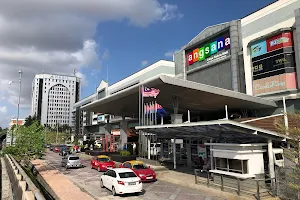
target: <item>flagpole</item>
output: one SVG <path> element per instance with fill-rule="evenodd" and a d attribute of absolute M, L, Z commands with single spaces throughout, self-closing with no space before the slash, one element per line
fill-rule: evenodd
<path fill-rule="evenodd" d="M 141 94 L 141 103 L 144 107 L 144 87 L 142 84 L 142 93 L 141 91 L 139 92 L 143 94 Z M 145 111 L 143 112 L 142 110 L 142 125 L 146 124 L 144 123 L 145 115 Z"/>
<path fill-rule="evenodd" d="M 138 91 L 139 97 L 139 126 L 141 126 L 141 86 L 139 86 L 139 93 Z"/>
<path fill-rule="evenodd" d="M 155 111 L 155 125 L 157 125 L 157 104 L 156 100 L 154 105 Z"/>

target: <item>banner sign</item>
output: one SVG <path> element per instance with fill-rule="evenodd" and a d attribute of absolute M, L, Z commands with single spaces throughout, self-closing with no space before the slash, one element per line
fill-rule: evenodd
<path fill-rule="evenodd" d="M 294 72 L 292 73 L 287 73 L 273 76 L 257 80 L 253 81 L 253 94 L 255 95 L 259 95 L 263 94 L 270 93 L 278 92 L 288 90 L 297 89 L 296 73 Z"/>
<path fill-rule="evenodd" d="M 262 55 L 266 53 L 267 53 L 267 45 L 266 40 L 259 42 L 255 44 L 251 45 L 251 54 L 252 58 L 255 57 Z"/>
<path fill-rule="evenodd" d="M 285 32 L 272 37 L 268 39 L 267 40 L 267 51 L 269 52 L 285 47 L 289 47 L 293 46 L 292 36 L 292 32 Z"/>
<path fill-rule="evenodd" d="M 223 35 L 225 36 L 221 36 L 205 44 L 199 45 L 201 47 L 188 50 L 187 51 L 186 57 L 188 65 L 192 65 L 195 63 L 204 61 L 213 55 L 217 55 L 225 51 L 230 49 L 230 36 L 228 35 Z M 225 54 L 229 54 L 231 52 L 229 51 Z M 211 59 L 210 62 L 214 60 L 216 59 Z M 216 58 L 218 58 L 218 56 L 213 56 Z M 206 63 L 208 62 L 203 62 Z"/>
<path fill-rule="evenodd" d="M 269 76 L 278 75 L 284 73 L 286 68 L 295 68 L 295 64 L 294 53 L 282 53 L 280 54 L 274 55 L 270 55 L 267 57 L 263 59 L 256 61 L 252 63 L 253 79 L 255 80 L 268 77 Z M 273 54 L 273 52 L 272 52 L 268 54 Z"/>

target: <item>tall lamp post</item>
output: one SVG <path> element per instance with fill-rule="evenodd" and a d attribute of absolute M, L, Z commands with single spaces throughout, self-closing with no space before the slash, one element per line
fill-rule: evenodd
<path fill-rule="evenodd" d="M 19 119 L 19 115 L 20 101 L 21 89 L 22 77 L 22 73 L 23 75 L 22 69 L 18 71 L 19 75 L 19 88 L 18 97 L 17 112 L 16 126 L 15 130 L 19 129 L 18 128 L 19 122 L 18 123 Z M 13 136 L 14 131 L 12 131 L 11 138 L 11 145 L 13 145 L 14 135 Z M 12 84 L 13 82 L 14 81 L 10 81 L 9 84 Z"/>

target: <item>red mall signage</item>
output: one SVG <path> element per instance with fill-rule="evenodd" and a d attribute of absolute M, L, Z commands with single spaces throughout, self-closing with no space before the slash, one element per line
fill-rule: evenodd
<path fill-rule="evenodd" d="M 267 52 L 273 51 L 278 49 L 286 47 L 290 47 L 293 46 L 292 33 L 293 32 L 285 32 L 267 39 Z"/>

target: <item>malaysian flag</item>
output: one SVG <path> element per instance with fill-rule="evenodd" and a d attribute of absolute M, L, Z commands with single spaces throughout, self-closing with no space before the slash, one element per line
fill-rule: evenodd
<path fill-rule="evenodd" d="M 157 114 L 161 116 L 162 117 L 167 114 L 166 110 L 159 104 L 157 103 L 156 102 L 155 107 Z"/>
<path fill-rule="evenodd" d="M 156 98 L 160 92 L 160 90 L 155 88 L 142 87 L 142 97 L 152 97 Z"/>

